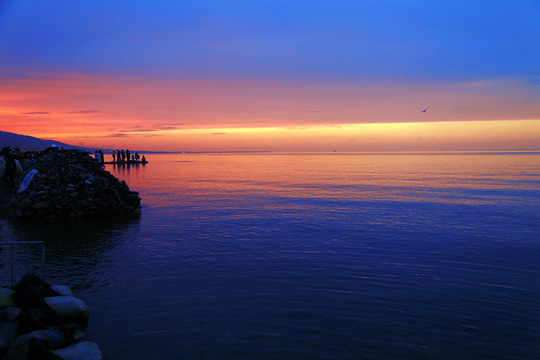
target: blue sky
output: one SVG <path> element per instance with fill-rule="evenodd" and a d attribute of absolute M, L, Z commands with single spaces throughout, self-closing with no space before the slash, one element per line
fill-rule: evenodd
<path fill-rule="evenodd" d="M 539 1 L 252 1 L 94 1 L 90 2 L 3 0 L 0 9 L 0 45 L 3 50 L 0 62 L 2 74 L 64 71 L 89 73 L 157 76 L 184 78 L 255 78 L 297 81 L 351 82 L 372 80 L 385 81 L 457 81 L 498 77 L 523 77 L 537 82 L 540 62 L 539 51 L 540 29 L 539 24 Z"/>

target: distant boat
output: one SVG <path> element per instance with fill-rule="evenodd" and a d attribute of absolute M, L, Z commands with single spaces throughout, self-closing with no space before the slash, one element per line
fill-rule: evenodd
<path fill-rule="evenodd" d="M 426 108 L 423 110 L 421 111 L 425 113 L 427 110 L 427 108 Z"/>

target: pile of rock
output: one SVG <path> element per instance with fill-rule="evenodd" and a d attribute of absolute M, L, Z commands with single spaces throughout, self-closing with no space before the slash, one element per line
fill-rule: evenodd
<path fill-rule="evenodd" d="M 88 323 L 89 311 L 88 306 L 80 299 L 74 296 L 70 288 L 64 285 L 50 285 L 41 278 L 30 273 L 22 277 L 13 288 L 0 287 L 0 358 L 5 359 L 30 360 L 57 359 L 103 360 L 103 355 L 97 344 L 84 340 Z"/>
<path fill-rule="evenodd" d="M 106 170 L 86 152 L 78 150 L 61 150 L 50 148 L 42 153 L 38 159 L 22 163 L 26 174 L 33 170 L 37 170 L 27 188 L 12 195 L 8 205 L 8 216 L 20 219 L 29 218 L 53 220 L 58 219 L 72 219 L 92 217 L 102 217 L 120 215 L 140 215 L 140 200 L 137 192 L 131 191 L 125 181 L 120 181 Z"/>

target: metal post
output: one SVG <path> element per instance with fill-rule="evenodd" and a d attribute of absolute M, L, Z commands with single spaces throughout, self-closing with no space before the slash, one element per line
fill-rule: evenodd
<path fill-rule="evenodd" d="M 14 244 L 10 244 L 10 283 L 13 288 L 14 285 L 14 259 L 13 248 Z"/>
<path fill-rule="evenodd" d="M 41 242 L 41 275 L 44 280 L 45 277 L 44 273 L 45 259 L 45 248 L 43 242 Z"/>
<path fill-rule="evenodd" d="M 30 247 L 27 243 L 25 247 L 26 249 L 26 255 L 28 259 L 31 259 L 30 248 Z M 26 264 L 26 272 L 30 272 L 30 261 L 27 261 Z"/>
<path fill-rule="evenodd" d="M 37 244 L 41 245 L 41 276 L 44 277 L 45 257 L 45 249 L 43 241 L 22 241 L 18 242 L 0 242 L 0 246 L 5 245 L 9 245 L 10 251 L 10 279 L 11 287 L 13 287 L 15 283 L 15 274 L 14 265 L 15 261 L 14 256 L 14 245 L 26 245 L 26 251 L 28 256 L 28 260 L 25 267 L 29 272 L 31 259 L 30 250 L 29 246 L 32 244 Z"/>

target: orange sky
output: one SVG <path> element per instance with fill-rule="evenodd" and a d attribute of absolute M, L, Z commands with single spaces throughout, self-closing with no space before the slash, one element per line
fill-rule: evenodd
<path fill-rule="evenodd" d="M 26 78 L 3 78 L 0 82 L 0 130 L 56 140 L 76 145 L 100 148 L 128 148 L 140 150 L 165 151 L 263 150 L 280 151 L 377 151 L 540 149 L 540 113 L 537 87 L 531 87 L 525 79 L 504 79 L 470 82 L 455 82 L 444 85 L 424 83 L 414 85 L 393 82 L 372 84 L 301 84 L 282 82 L 233 80 L 227 81 L 192 81 L 156 78 L 45 74 L 36 74 Z"/>

